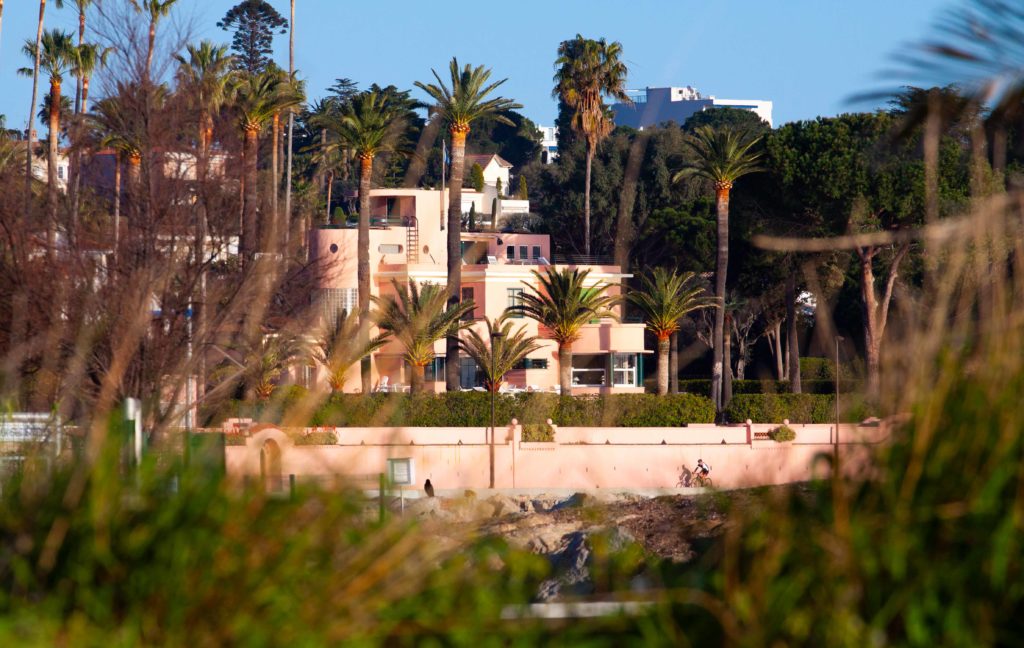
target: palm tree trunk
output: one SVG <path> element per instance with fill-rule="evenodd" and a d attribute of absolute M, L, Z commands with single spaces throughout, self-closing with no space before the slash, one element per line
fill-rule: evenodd
<path fill-rule="evenodd" d="M 669 387 L 670 361 L 670 356 L 671 336 L 657 339 L 658 359 L 657 390 L 658 395 L 664 395 L 668 393 Z"/>
<path fill-rule="evenodd" d="M 292 196 L 293 145 L 294 111 L 289 109 L 287 135 L 287 158 L 286 162 L 284 220 L 285 224 L 284 235 L 284 243 L 286 254 L 289 245 L 292 210 L 291 200 Z M 295 0 L 291 0 L 290 4 L 289 65 L 289 75 L 294 75 L 294 36 L 295 14 Z"/>
<path fill-rule="evenodd" d="M 410 394 L 417 394 L 422 393 L 425 379 L 425 365 L 411 365 L 410 378 Z"/>
<path fill-rule="evenodd" d="M 563 343 L 559 345 L 558 353 L 559 361 L 559 377 L 560 391 L 562 395 L 572 395 L 572 362 L 573 356 L 572 343 Z"/>
<path fill-rule="evenodd" d="M 790 385 L 792 393 L 802 393 L 799 357 L 799 346 L 796 316 L 796 280 L 794 275 L 790 275 L 786 284 L 787 330 L 788 366 Z"/>
<path fill-rule="evenodd" d="M 76 147 L 70 163 L 68 187 L 71 204 L 71 230 L 77 235 L 79 216 L 79 196 L 80 182 L 81 152 Z M 84 95 L 87 91 L 88 78 L 83 75 L 76 75 L 76 86 L 75 115 L 85 113 L 84 102 Z M 79 12 L 78 46 L 81 47 L 83 43 L 86 24 L 85 10 Z"/>
<path fill-rule="evenodd" d="M 327 191 L 326 200 L 326 207 L 325 224 L 330 225 L 332 220 L 331 205 L 333 181 L 333 171 L 326 173 L 326 193 Z"/>
<path fill-rule="evenodd" d="M 671 342 L 669 360 L 670 384 L 670 389 L 673 394 L 679 393 L 679 369 L 678 365 L 679 357 L 679 331 L 673 333 L 670 339 Z"/>
<path fill-rule="evenodd" d="M 584 254 L 589 256 L 591 252 L 590 218 L 591 214 L 591 180 L 592 164 L 594 153 L 593 147 L 588 143 L 586 155 L 585 180 L 584 209 Z"/>
<path fill-rule="evenodd" d="M 248 265 L 254 257 L 258 239 L 258 202 L 257 181 L 258 131 L 254 129 L 245 130 L 244 177 L 244 210 L 242 239 L 243 257 L 243 266 Z"/>
<path fill-rule="evenodd" d="M 145 71 L 144 72 L 144 79 L 148 85 L 150 79 L 151 73 L 152 62 L 154 54 L 155 43 L 156 23 L 156 19 L 152 17 L 149 25 L 148 42 L 148 46 Z"/>
<path fill-rule="evenodd" d="M 280 114 L 276 111 L 272 118 L 271 138 L 272 142 L 271 165 L 271 215 L 270 232 L 267 251 L 275 251 L 279 249 L 281 219 L 278 210 L 278 203 L 280 180 L 280 162 L 278 145 L 280 140 Z"/>
<path fill-rule="evenodd" d="M 630 252 L 634 237 L 633 224 L 632 218 L 640 169 L 647 146 L 649 131 L 642 131 L 636 135 L 632 144 L 624 173 L 624 177 L 617 216 L 616 232 L 614 246 L 614 264 L 620 267 L 622 273 L 628 273 L 630 265 Z"/>
<path fill-rule="evenodd" d="M 49 248 L 54 249 L 58 211 L 57 163 L 59 135 L 60 113 L 61 83 L 57 80 L 51 77 L 50 86 L 50 95 L 47 170 L 48 189 L 47 193 L 48 207 L 47 242 Z"/>
<path fill-rule="evenodd" d="M 725 319 L 723 353 L 723 365 L 724 369 L 723 378 L 722 407 L 723 411 L 728 406 L 732 396 L 732 371 L 731 358 L 732 354 L 731 335 L 730 331 L 731 327 L 731 315 L 727 315 Z"/>
<path fill-rule="evenodd" d="M 122 179 L 120 154 L 115 153 L 114 184 L 113 211 L 113 224 L 114 232 L 113 251 L 114 263 L 116 266 L 118 257 L 120 240 L 120 219 L 121 191 Z"/>
<path fill-rule="evenodd" d="M 33 72 L 33 80 L 30 107 L 28 114 L 25 178 L 25 220 L 30 223 L 32 206 L 31 186 L 32 174 L 32 146 L 34 139 L 35 106 L 37 101 L 38 83 L 42 46 L 41 42 L 43 30 L 46 0 L 40 0 Z M 47 254 L 52 258 L 52 245 L 50 245 L 48 231 L 48 249 Z"/>
<path fill-rule="evenodd" d="M 369 315 L 371 287 L 370 283 L 369 238 L 370 216 L 370 195 L 373 159 L 372 155 L 360 157 L 361 168 L 359 189 L 360 209 L 357 237 L 357 290 L 360 330 L 359 344 L 364 344 L 369 337 L 370 320 Z M 366 356 L 360 361 L 362 393 L 369 394 L 371 389 L 370 357 Z M 422 374 L 423 368 L 419 366 L 418 371 Z M 418 372 L 415 366 L 413 373 Z"/>
<path fill-rule="evenodd" d="M 723 407 L 723 392 L 724 316 L 724 306 L 728 260 L 729 202 L 730 186 L 717 186 L 716 191 L 717 213 L 717 251 L 715 285 L 715 296 L 718 301 L 718 305 L 715 311 L 713 334 L 713 359 L 711 393 L 717 411 L 721 412 Z"/>
<path fill-rule="evenodd" d="M 457 306 L 461 298 L 461 244 L 462 186 L 464 178 L 465 152 L 465 142 L 469 129 L 467 125 L 464 130 L 453 127 L 450 131 L 452 139 L 452 147 L 449 202 L 447 224 L 447 288 L 449 292 L 448 307 Z M 460 387 L 460 353 L 457 334 L 446 337 L 446 357 L 445 378 L 447 391 L 458 391 Z"/>

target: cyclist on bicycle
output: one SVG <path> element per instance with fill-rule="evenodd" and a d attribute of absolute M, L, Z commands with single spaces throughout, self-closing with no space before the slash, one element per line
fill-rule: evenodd
<path fill-rule="evenodd" d="M 708 476 L 712 468 L 701 459 L 698 459 L 697 465 L 693 471 L 700 477 L 706 479 Z"/>

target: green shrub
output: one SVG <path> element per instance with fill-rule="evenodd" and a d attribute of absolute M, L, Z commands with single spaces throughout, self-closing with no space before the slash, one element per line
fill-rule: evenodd
<path fill-rule="evenodd" d="M 555 437 L 553 429 L 547 424 L 531 424 L 523 424 L 523 429 L 522 440 L 529 442 L 553 442 Z"/>
<path fill-rule="evenodd" d="M 634 394 L 603 396 L 562 396 L 546 393 L 522 393 L 518 394 L 497 394 L 494 399 L 496 424 L 505 425 L 515 418 L 522 424 L 541 424 L 550 419 L 558 426 L 602 426 L 625 427 L 652 426 L 678 426 L 688 423 L 706 423 L 714 421 L 714 407 L 707 398 L 693 394 L 668 395 L 663 397 L 650 394 Z M 377 394 L 366 397 L 346 394 L 332 396 L 311 417 L 310 425 L 349 427 L 388 426 L 437 427 L 480 427 L 490 425 L 490 394 L 478 392 L 452 392 L 434 395 Z"/>
<path fill-rule="evenodd" d="M 821 357 L 806 357 L 800 359 L 800 368 L 802 381 L 825 381 L 834 382 L 835 378 L 835 363 L 833 359 Z M 848 364 L 841 365 L 841 374 L 840 378 L 844 381 L 853 379 L 853 372 Z"/>
<path fill-rule="evenodd" d="M 807 394 L 740 394 L 733 396 L 725 411 L 726 418 L 731 422 L 740 423 L 750 420 L 755 423 L 778 423 L 785 420 L 795 423 L 827 423 L 834 420 L 834 396 Z"/>
<path fill-rule="evenodd" d="M 307 433 L 302 432 L 290 434 L 290 437 L 295 444 L 303 446 L 324 445 L 336 445 L 338 441 L 336 432 L 333 430 L 318 430 Z"/>
<path fill-rule="evenodd" d="M 776 442 L 786 442 L 793 441 L 796 437 L 796 433 L 794 429 L 786 425 L 782 425 L 769 431 L 769 437 Z"/>

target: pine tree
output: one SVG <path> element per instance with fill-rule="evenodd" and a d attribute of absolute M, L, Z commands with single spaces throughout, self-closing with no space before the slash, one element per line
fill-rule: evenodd
<path fill-rule="evenodd" d="M 275 33 L 286 34 L 288 21 L 265 0 L 244 0 L 229 10 L 217 25 L 226 31 L 234 31 L 231 48 L 236 54 L 236 68 L 252 74 L 258 74 L 266 70 L 271 60 L 273 38 Z"/>
<path fill-rule="evenodd" d="M 521 175 L 518 180 L 518 187 L 517 198 L 520 200 L 528 200 L 528 192 L 527 181 L 526 177 Z"/>
<path fill-rule="evenodd" d="M 470 175 L 470 183 L 477 192 L 482 192 L 485 184 L 485 181 L 482 168 L 479 163 L 474 163 L 471 168 Z"/>

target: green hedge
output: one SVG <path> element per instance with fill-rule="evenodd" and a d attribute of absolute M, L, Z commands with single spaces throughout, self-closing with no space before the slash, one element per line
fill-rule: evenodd
<path fill-rule="evenodd" d="M 787 419 L 792 423 L 827 423 L 835 421 L 834 396 L 810 394 L 739 394 L 733 396 L 725 411 L 726 418 L 731 422 L 740 423 L 750 420 L 755 423 L 780 423 Z"/>
<path fill-rule="evenodd" d="M 833 359 L 821 357 L 805 357 L 800 359 L 800 365 L 801 377 L 803 381 L 813 381 L 817 380 L 826 381 L 835 381 L 835 363 Z M 847 364 L 841 365 L 841 380 L 853 380 L 853 373 L 851 367 Z"/>
<path fill-rule="evenodd" d="M 734 394 L 759 394 L 790 393 L 789 381 L 761 380 L 734 380 L 732 384 Z M 806 379 L 801 382 L 802 393 L 811 394 L 833 394 L 835 390 L 834 380 L 830 379 Z M 679 386 L 681 392 L 698 394 L 706 396 L 710 396 L 710 379 L 690 379 L 680 381 Z M 845 393 L 857 391 L 859 387 L 855 380 L 845 379 L 840 382 L 840 392 Z"/>
<path fill-rule="evenodd" d="M 503 425 L 514 418 L 525 424 L 544 424 L 549 417 L 558 426 L 673 427 L 691 423 L 711 423 L 714 419 L 714 406 L 708 398 L 693 394 L 679 394 L 660 397 L 652 394 L 628 394 L 605 396 L 561 396 L 553 394 L 525 393 L 521 394 L 498 394 L 495 398 L 495 420 Z M 311 416 L 308 425 L 313 426 L 363 427 L 370 426 L 451 427 L 476 427 L 490 425 L 490 394 L 478 392 L 454 392 L 413 396 L 406 394 L 376 394 L 365 396 L 350 394 L 337 394 L 328 398 Z M 287 407 L 254 407 L 250 404 L 229 402 L 211 417 L 215 421 L 246 414 L 264 423 L 278 423 Z M 294 390 L 289 400 L 297 399 Z"/>

